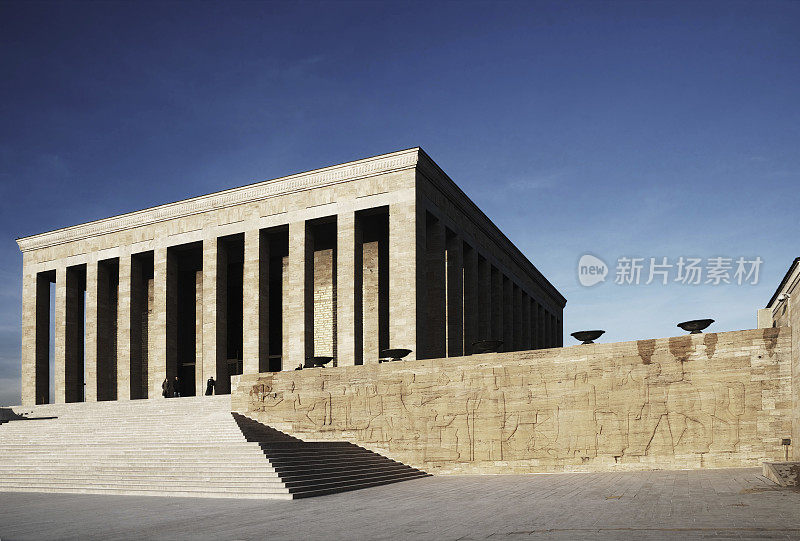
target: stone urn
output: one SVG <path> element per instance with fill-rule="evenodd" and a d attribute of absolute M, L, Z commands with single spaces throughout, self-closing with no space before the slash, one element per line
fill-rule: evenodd
<path fill-rule="evenodd" d="M 380 352 L 380 356 L 379 363 L 386 362 L 394 361 L 398 361 L 410 354 L 412 350 L 403 348 L 392 348 L 390 349 L 385 349 Z"/>
<path fill-rule="evenodd" d="M 571 333 L 571 337 L 572 336 L 583 344 L 593 344 L 595 340 L 601 336 L 606 331 L 602 330 L 586 330 L 584 331 L 578 331 Z"/>
<path fill-rule="evenodd" d="M 677 324 L 677 327 L 690 332 L 690 334 L 698 334 L 700 333 L 709 326 L 716 320 L 713 319 L 700 319 L 694 320 L 687 321 Z"/>
<path fill-rule="evenodd" d="M 472 353 L 497 353 L 503 345 L 503 340 L 477 340 L 472 343 Z"/>
<path fill-rule="evenodd" d="M 307 358 L 305 363 L 304 368 L 324 367 L 324 365 L 333 360 L 333 357 L 325 356 L 317 356 L 313 357 Z"/>

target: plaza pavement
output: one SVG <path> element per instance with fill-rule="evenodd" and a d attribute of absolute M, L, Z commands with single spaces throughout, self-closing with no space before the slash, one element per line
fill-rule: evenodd
<path fill-rule="evenodd" d="M 800 539 L 800 490 L 778 487 L 760 475 L 759 469 L 710 470 L 491 476 L 454 476 L 425 478 L 396 484 L 304 500 L 286 501 L 203 499 L 23 493 L 0 493 L 0 540 L 24 539 L 238 539 L 357 540 L 412 539 L 416 540 L 635 539 Z"/>

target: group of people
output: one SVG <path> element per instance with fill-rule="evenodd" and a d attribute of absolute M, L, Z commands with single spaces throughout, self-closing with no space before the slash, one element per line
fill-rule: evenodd
<path fill-rule="evenodd" d="M 176 375 L 172 381 L 167 377 L 162 384 L 162 394 L 165 398 L 174 397 L 180 397 L 180 388 L 179 379 Z"/>
<path fill-rule="evenodd" d="M 180 397 L 180 383 L 179 379 L 176 375 L 171 381 L 167 376 L 162 384 L 162 394 L 165 398 L 176 397 Z M 205 393 L 205 395 L 209 396 L 214 394 L 216 383 L 213 377 L 210 377 L 207 382 Z"/>

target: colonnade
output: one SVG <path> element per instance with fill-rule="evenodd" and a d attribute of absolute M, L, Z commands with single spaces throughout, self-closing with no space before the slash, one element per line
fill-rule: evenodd
<path fill-rule="evenodd" d="M 561 319 L 546 304 L 486 252 L 473 245 L 428 212 L 410 203 L 343 212 L 334 215 L 230 232 L 208 227 L 193 241 L 173 244 L 160 240 L 145 248 L 127 244 L 109 252 L 88 253 L 81 262 L 53 260 L 52 267 L 23 274 L 23 403 L 46 403 L 49 395 L 49 337 L 53 331 L 55 344 L 53 377 L 55 402 L 118 400 L 160 397 L 162 381 L 179 377 L 181 393 L 203 395 L 208 377 L 216 379 L 216 393 L 230 392 L 230 375 L 293 369 L 314 355 L 332 356 L 337 365 L 377 362 L 380 350 L 393 346 L 413 349 L 409 359 L 470 355 L 475 340 L 502 339 L 504 352 L 561 345 Z M 54 319 L 50 322 L 51 283 L 55 294 Z"/>
<path fill-rule="evenodd" d="M 431 213 L 425 213 L 425 294 L 423 298 L 425 305 L 425 322 L 421 348 L 426 358 L 449 357 L 473 354 L 473 343 L 482 340 L 503 340 L 500 351 L 517 351 L 562 346 L 563 325 L 560 313 L 545 303 L 516 278 L 493 261 L 491 255 L 475 247 Z"/>

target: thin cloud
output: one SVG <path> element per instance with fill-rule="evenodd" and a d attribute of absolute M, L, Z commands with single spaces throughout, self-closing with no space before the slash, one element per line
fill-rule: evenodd
<path fill-rule="evenodd" d="M 521 192 L 546 190 L 567 184 L 567 173 L 562 171 L 545 174 L 535 175 L 522 177 L 505 182 L 505 187 L 510 190 Z"/>
<path fill-rule="evenodd" d="M 11 406 L 20 404 L 20 393 L 21 383 L 20 378 L 0 378 L 0 406 Z"/>

